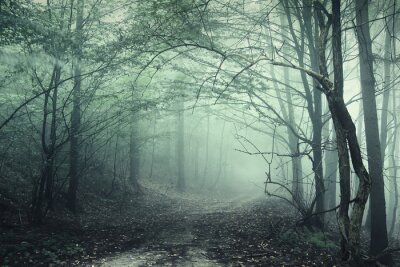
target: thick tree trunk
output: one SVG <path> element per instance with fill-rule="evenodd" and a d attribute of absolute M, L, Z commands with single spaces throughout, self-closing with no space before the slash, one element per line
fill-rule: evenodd
<path fill-rule="evenodd" d="M 356 0 L 356 22 L 358 26 L 356 27 L 359 50 L 361 89 L 362 89 L 362 98 L 364 107 L 368 106 L 368 109 L 364 109 L 364 121 L 366 133 L 366 140 L 369 172 L 372 179 L 372 185 L 370 198 L 371 220 L 371 233 L 370 254 L 376 255 L 383 251 L 388 245 L 386 218 L 385 196 L 382 164 L 381 147 L 379 136 L 378 122 L 376 105 L 375 90 L 375 82 L 373 68 L 372 43 L 369 30 L 368 5 L 368 0 Z M 387 256 L 381 261 L 387 264 L 391 263 L 391 257 Z"/>

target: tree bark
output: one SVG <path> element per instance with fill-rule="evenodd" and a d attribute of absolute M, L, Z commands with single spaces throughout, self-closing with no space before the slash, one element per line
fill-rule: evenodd
<path fill-rule="evenodd" d="M 314 173 L 315 189 L 315 207 L 316 213 L 320 213 L 313 222 L 318 228 L 323 228 L 324 224 L 324 214 L 321 212 L 325 210 L 324 199 L 324 194 L 325 190 L 323 180 L 322 150 L 321 147 L 322 136 L 321 105 L 321 94 L 318 90 L 311 91 L 308 79 L 307 78 L 307 74 L 300 70 L 300 73 L 305 92 L 305 99 L 307 103 L 307 109 L 312 125 L 312 131 L 313 135 L 311 145 L 312 146 L 313 160 L 312 165 Z M 312 20 L 313 16 L 312 9 L 312 1 L 306 1 L 302 14 L 298 13 L 297 15 L 299 20 L 301 31 L 300 41 L 298 38 L 291 23 L 288 24 L 293 39 L 300 67 L 304 68 L 305 64 L 304 61 L 306 38 L 310 57 L 311 67 L 313 71 L 318 71 L 318 58 L 315 47 L 315 33 L 313 34 Z M 287 0 L 284 0 L 283 3 L 289 22 L 291 22 L 291 14 Z M 316 88 L 317 84 L 313 79 L 313 87 Z"/>
<path fill-rule="evenodd" d="M 321 145 L 322 141 L 322 93 L 318 90 L 313 90 L 313 96 L 312 100 L 313 104 L 313 111 L 310 115 L 313 128 L 312 146 L 313 156 L 313 167 L 315 184 L 316 212 L 322 214 L 318 216 L 318 223 L 320 228 L 324 228 L 324 215 L 323 211 L 325 210 L 325 188 L 323 174 L 322 149 Z M 318 58 L 315 44 L 319 34 L 318 31 L 318 25 L 312 26 L 314 19 L 314 15 L 312 11 L 312 0 L 306 0 L 303 9 L 304 26 L 308 42 L 307 41 L 308 50 L 310 55 L 311 69 L 316 72 L 318 72 L 319 68 Z M 313 78 L 313 88 L 317 88 L 318 82 Z"/>
<path fill-rule="evenodd" d="M 337 176 L 338 164 L 339 160 L 336 145 L 337 141 L 336 140 L 336 135 L 334 130 L 333 130 L 327 146 L 325 152 L 325 175 L 326 191 L 327 189 L 326 196 L 326 207 L 329 209 L 336 207 L 336 198 Z M 333 125 L 330 127 L 334 127 Z"/>
<path fill-rule="evenodd" d="M 210 114 L 208 109 L 207 111 L 207 115 L 206 138 L 205 143 L 206 141 L 205 154 L 205 160 L 203 172 L 202 184 L 201 187 L 204 187 L 207 179 L 208 166 L 209 148 L 209 143 L 210 125 Z"/>
<path fill-rule="evenodd" d="M 48 208 L 52 208 L 53 202 L 52 196 L 53 182 L 53 174 L 56 143 L 56 122 L 57 100 L 57 94 L 61 73 L 61 68 L 57 62 L 53 69 L 52 77 L 48 89 L 53 88 L 52 100 L 50 96 L 51 91 L 49 90 L 45 94 L 43 110 L 43 115 L 41 139 L 42 150 L 44 161 L 38 181 L 38 183 L 34 188 L 32 203 L 32 223 L 37 225 L 41 223 L 44 215 L 43 205 L 44 197 L 46 197 Z M 48 107 L 50 98 L 52 102 L 50 131 L 50 140 L 49 145 L 47 139 L 48 117 L 49 114 Z"/>
<path fill-rule="evenodd" d="M 370 192 L 370 185 L 371 181 L 368 172 L 363 163 L 360 148 L 358 143 L 355 125 L 348 111 L 343 99 L 343 66 L 341 36 L 340 0 L 332 0 L 332 15 L 328 15 L 328 20 L 326 25 L 322 16 L 322 12 L 320 9 L 318 15 L 321 29 L 320 48 L 319 52 L 320 58 L 320 70 L 323 75 L 307 72 L 315 78 L 318 79 L 327 98 L 329 108 L 334 124 L 336 135 L 339 163 L 341 197 L 339 213 L 339 227 L 341 235 L 342 253 L 343 259 L 351 262 L 357 265 L 362 265 L 362 261 L 360 253 L 360 236 L 362 220 L 366 202 Z M 330 22 L 330 18 L 332 25 L 332 39 L 334 75 L 334 84 L 327 80 L 328 75 L 325 55 L 327 35 Z M 350 199 L 350 175 L 349 152 L 350 152 L 353 168 L 357 175 L 360 181 L 352 211 L 351 216 L 348 215 Z"/>
<path fill-rule="evenodd" d="M 183 99 L 179 99 L 178 108 L 179 109 L 177 115 L 177 154 L 178 172 L 177 189 L 180 193 L 184 191 L 186 186 L 185 183 L 185 168 L 184 147 L 184 104 Z"/>
<path fill-rule="evenodd" d="M 390 152 L 390 160 L 391 164 L 390 173 L 390 178 L 392 179 L 393 187 L 394 188 L 392 194 L 395 195 L 391 199 L 393 203 L 391 209 L 388 211 L 392 213 L 391 218 L 390 230 L 389 231 L 390 236 L 394 235 L 397 218 L 397 213 L 399 197 L 398 190 L 397 175 L 399 166 L 398 165 L 398 160 L 397 160 L 400 156 L 400 149 L 398 143 L 397 145 L 398 139 L 398 135 L 399 129 L 397 116 L 395 115 L 394 119 L 394 123 L 395 127 L 393 127 L 393 131 L 392 144 Z M 396 90 L 392 90 L 392 114 L 398 114 L 396 106 L 397 102 L 396 97 Z M 395 53 L 395 45 L 393 48 Z M 391 67 L 394 68 L 394 66 Z"/>
<path fill-rule="evenodd" d="M 223 164 L 223 158 L 224 152 L 223 154 L 224 138 L 225 126 L 226 122 L 224 120 L 220 137 L 219 155 L 218 166 L 217 176 L 211 188 L 214 189 L 215 189 L 220 180 Z"/>
<path fill-rule="evenodd" d="M 73 107 L 71 115 L 70 140 L 70 163 L 69 178 L 70 176 L 67 198 L 67 206 L 74 214 L 77 210 L 77 191 L 79 182 L 80 168 L 80 134 L 81 112 L 80 108 L 81 102 L 81 84 L 82 80 L 81 75 L 82 41 L 83 16 L 84 0 L 78 0 L 77 3 L 76 32 L 74 43 L 74 85 L 72 94 L 73 96 Z"/>
<path fill-rule="evenodd" d="M 140 164 L 139 149 L 137 132 L 138 124 L 134 125 L 133 121 L 132 124 L 130 135 L 129 154 L 129 181 L 133 188 L 133 191 L 138 194 L 142 194 L 143 193 L 139 183 L 138 182 L 139 177 L 140 173 Z"/>
<path fill-rule="evenodd" d="M 291 155 L 293 155 L 291 163 L 292 175 L 292 183 L 293 201 L 303 206 L 304 201 L 303 196 L 304 196 L 304 192 L 302 180 L 302 167 L 301 156 L 298 150 L 298 138 L 296 137 L 297 133 L 293 133 L 293 130 L 297 129 L 294 118 L 294 110 L 293 106 L 292 99 L 291 89 L 285 86 L 285 95 L 287 103 L 287 112 L 279 92 L 278 84 L 274 84 L 276 90 L 279 102 L 283 117 L 288 122 L 288 126 L 286 128 L 289 144 L 289 148 Z M 287 21 L 282 14 L 280 17 L 281 29 L 281 33 L 283 37 L 283 42 L 289 41 L 288 40 L 286 33 L 284 30 L 287 26 Z M 289 72 L 286 67 L 284 70 L 284 80 L 285 84 L 289 84 Z M 274 75 L 273 71 L 270 73 Z M 272 78 L 275 80 L 275 77 Z"/>
<path fill-rule="evenodd" d="M 388 245 L 385 199 L 384 185 L 381 150 L 381 146 L 379 136 L 378 121 L 376 105 L 375 90 L 375 83 L 373 67 L 372 42 L 370 36 L 368 12 L 368 0 L 356 0 L 356 21 L 357 25 L 356 29 L 358 41 L 360 66 L 360 72 L 363 106 L 368 108 L 364 108 L 364 121 L 366 133 L 366 140 L 369 172 L 372 179 L 372 185 L 370 198 L 371 220 L 371 233 L 370 254 L 376 255 L 382 252 Z M 391 264 L 391 258 L 389 254 L 388 256 L 382 258 L 382 262 L 386 264 Z"/>
<path fill-rule="evenodd" d="M 155 110 L 154 114 L 153 123 L 153 131 L 152 143 L 151 160 L 150 167 L 149 178 L 151 179 L 153 176 L 154 160 L 155 154 L 156 140 L 155 142 L 156 136 L 155 138 L 156 130 L 157 118 L 157 114 Z"/>

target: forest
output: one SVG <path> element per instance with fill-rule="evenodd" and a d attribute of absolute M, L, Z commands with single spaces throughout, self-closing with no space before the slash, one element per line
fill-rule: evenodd
<path fill-rule="evenodd" d="M 400 43 L 400 4 L 395 0 L 95 0 L 0 0 L 0 266 L 400 266 L 399 174 L 400 170 L 400 55 L 397 47 Z"/>

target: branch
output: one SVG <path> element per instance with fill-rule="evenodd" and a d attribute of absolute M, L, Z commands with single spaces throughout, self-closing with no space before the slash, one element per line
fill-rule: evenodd
<path fill-rule="evenodd" d="M 298 224 L 305 221 L 314 216 L 316 216 L 327 213 L 334 211 L 336 211 L 339 207 L 340 209 L 340 204 L 330 209 L 314 213 L 313 213 L 306 217 L 299 220 L 298 220 L 296 224 Z M 349 200 L 349 204 L 354 202 L 358 199 L 356 198 L 355 198 L 350 201 Z"/>
<path fill-rule="evenodd" d="M 305 73 L 319 82 L 322 86 L 322 88 L 320 87 L 316 87 L 325 94 L 330 94 L 333 89 L 333 83 L 326 77 L 318 73 L 293 64 L 291 62 L 290 64 L 281 62 L 272 61 L 271 64 L 277 66 L 287 67 L 305 72 Z"/>

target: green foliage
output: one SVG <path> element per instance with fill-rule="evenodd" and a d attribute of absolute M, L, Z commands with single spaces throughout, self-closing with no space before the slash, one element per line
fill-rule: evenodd
<path fill-rule="evenodd" d="M 142 32 L 144 28 L 149 34 L 149 38 L 155 41 L 160 37 L 163 42 L 167 40 L 169 44 L 183 41 L 196 40 L 197 43 L 203 39 L 202 29 L 206 18 L 206 10 L 202 1 L 190 0 L 151 0 L 147 1 L 140 1 L 134 13 L 138 22 L 136 30 Z M 154 29 L 158 31 L 153 33 Z"/>
<path fill-rule="evenodd" d="M 302 229 L 293 230 L 289 230 L 282 234 L 281 239 L 286 242 L 293 245 L 297 244 L 299 240 L 300 240 L 305 243 L 310 244 L 317 248 L 322 249 L 334 250 L 338 248 L 338 245 L 333 242 L 326 234 L 320 231 L 314 230 L 316 231 L 311 231 L 306 228 L 302 228 Z"/>
<path fill-rule="evenodd" d="M 337 245 L 331 240 L 328 239 L 325 233 L 318 231 L 316 232 L 309 232 L 307 236 L 307 238 L 308 242 L 319 248 L 324 249 L 328 249 L 332 250 L 337 249 Z"/>

